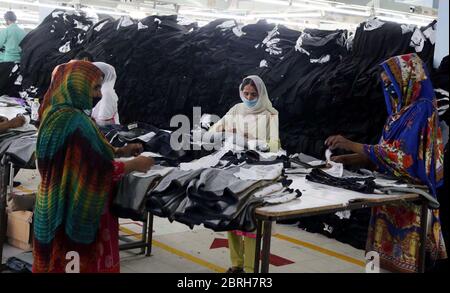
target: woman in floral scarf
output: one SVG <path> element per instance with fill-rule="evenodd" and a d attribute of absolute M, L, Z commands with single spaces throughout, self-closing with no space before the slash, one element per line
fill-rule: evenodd
<path fill-rule="evenodd" d="M 381 64 L 383 70 L 381 74 L 388 116 L 380 141 L 377 145 L 366 145 L 353 142 L 339 135 L 330 137 L 324 142 L 332 149 L 338 148 L 354 152 L 354 154 L 332 157 L 334 161 L 350 165 L 370 165 L 378 171 L 398 177 L 415 184 L 422 184 L 427 186 L 432 196 L 436 198 L 436 190 L 443 182 L 443 146 L 436 107 L 436 102 L 432 85 L 423 62 L 415 53 L 393 57 Z M 394 271 L 407 272 L 417 272 L 420 240 L 420 229 L 421 207 L 414 204 L 404 203 L 373 208 L 370 224 L 366 250 L 379 252 L 381 266 Z M 441 230 L 438 210 L 432 210 L 432 219 L 426 246 L 432 260 L 442 259 L 447 257 Z"/>

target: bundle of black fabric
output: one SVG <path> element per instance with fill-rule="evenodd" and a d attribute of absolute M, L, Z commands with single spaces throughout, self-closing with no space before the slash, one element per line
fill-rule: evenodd
<path fill-rule="evenodd" d="M 35 94 L 41 98 L 45 93 L 50 83 L 52 70 L 58 65 L 70 61 L 83 47 L 86 33 L 92 25 L 93 21 L 89 19 L 81 12 L 59 10 L 55 10 L 48 15 L 38 27 L 27 34 L 20 44 L 22 50 L 21 61 L 21 73 L 23 77 L 23 88 L 27 89 L 32 86 L 38 89 Z"/>
<path fill-rule="evenodd" d="M 315 168 L 306 176 L 307 180 L 314 182 L 332 186 L 346 189 L 358 192 L 370 194 L 374 192 L 376 186 L 373 178 L 360 178 L 352 177 L 340 178 L 332 176 L 325 172 L 319 169 Z"/>
<path fill-rule="evenodd" d="M 236 229 L 241 229 L 247 231 L 255 230 L 254 221 L 245 221 L 245 219 L 252 218 L 254 214 L 246 215 L 244 211 L 250 211 L 254 210 L 249 206 L 261 205 L 263 201 L 260 199 L 252 197 L 252 193 L 258 188 L 262 186 L 266 182 L 249 180 L 243 180 L 236 178 L 231 170 L 211 169 L 204 170 L 197 178 L 190 181 L 187 187 L 186 192 L 187 196 L 182 201 L 173 215 L 176 220 L 191 226 L 203 224 L 207 227 L 217 231 L 226 231 Z M 242 223 L 242 225 L 234 226 L 238 223 Z"/>
<path fill-rule="evenodd" d="M 447 125 L 450 125 L 450 111 L 448 111 L 449 105 L 449 89 L 450 85 L 449 66 L 449 55 L 443 58 L 439 66 L 433 73 L 431 77 L 436 96 L 439 115 L 439 119 L 446 122 Z"/>
<path fill-rule="evenodd" d="M 139 22 L 124 18 L 115 21 L 105 20 L 93 26 L 87 34 L 85 50 L 93 55 L 96 61 L 104 61 L 115 66 L 118 74 L 116 89 L 119 95 L 119 110 L 122 120 L 126 123 L 137 120 L 150 123 L 163 128 L 169 128 L 170 119 L 177 114 L 184 114 L 191 118 L 193 106 L 202 107 L 202 111 L 223 115 L 233 105 L 239 101 L 239 97 L 237 87 L 243 76 L 254 73 L 278 62 L 288 50 L 292 50 L 300 33 L 286 28 L 273 25 L 263 21 L 241 28 L 234 20 L 218 19 L 199 29 L 195 24 L 185 25 L 179 24 L 176 16 L 150 16 Z"/>
<path fill-rule="evenodd" d="M 14 97 L 20 97 L 19 93 L 21 89 L 22 78 L 20 74 L 20 65 L 13 62 L 0 62 L 0 95 L 6 95 Z"/>
<path fill-rule="evenodd" d="M 274 105 L 280 111 L 280 130 L 282 146 L 290 153 L 303 152 L 320 158 L 323 153 L 323 140 L 330 135 L 340 133 L 353 140 L 366 143 L 374 143 L 378 140 L 385 118 L 384 100 L 379 85 L 378 64 L 392 56 L 417 51 L 424 60 L 431 60 L 435 22 L 423 28 L 370 19 L 359 26 L 353 39 L 347 39 L 347 32 L 342 30 L 330 31 L 313 30 L 295 31 L 263 21 L 242 27 L 233 20 L 218 19 L 199 29 L 195 24 L 184 25 L 174 16 L 151 16 L 138 21 L 125 17 L 116 20 L 106 19 L 94 25 L 82 15 L 69 15 L 56 11 L 23 40 L 24 86 L 34 85 L 44 92 L 54 66 L 70 60 L 83 43 L 85 50 L 93 55 L 96 61 L 104 61 L 115 66 L 118 76 L 116 87 L 119 97 L 119 112 L 124 123 L 140 121 L 149 123 L 168 130 L 171 117 L 179 113 L 192 117 L 192 107 L 197 106 L 202 107 L 202 111 L 222 116 L 232 106 L 240 101 L 237 87 L 244 76 L 251 74 L 260 74 L 265 81 Z M 67 54 L 59 52 L 69 47 Z"/>
<path fill-rule="evenodd" d="M 274 101 L 274 105 L 280 112 L 280 134 L 283 147 L 291 153 L 301 152 L 318 157 L 323 157 L 325 147 L 323 141 L 330 135 L 341 134 L 353 140 L 365 143 L 377 143 L 386 117 L 385 104 L 379 81 L 379 64 L 390 57 L 415 51 L 426 61 L 432 60 L 432 52 L 434 45 L 433 37 L 435 22 L 424 28 L 371 19 L 359 25 L 353 39 L 346 39 L 345 31 L 328 32 L 313 30 L 305 30 L 306 37 L 301 36 L 297 44 L 297 50 L 286 57 L 262 77 L 268 84 L 270 94 Z M 418 45 L 412 41 L 417 40 Z"/>
<path fill-rule="evenodd" d="M 255 209 L 265 203 L 265 198 L 254 196 L 255 192 L 264 187 L 276 183 L 269 180 L 242 180 L 233 175 L 240 167 L 233 167 L 228 169 L 210 168 L 187 171 L 176 169 L 161 179 L 155 188 L 150 191 L 146 200 L 147 210 L 160 217 L 166 217 L 171 221 L 175 220 L 185 224 L 192 228 L 196 225 L 202 225 L 215 231 L 227 231 L 236 229 L 249 232 L 256 230 L 256 222 L 254 216 Z M 301 192 L 287 189 L 282 192 L 281 196 L 291 193 L 290 199 L 301 196 Z M 284 188 L 292 182 L 282 182 Z"/>
<path fill-rule="evenodd" d="M 298 39 L 293 50 L 289 51 L 283 59 L 273 67 L 262 73 L 262 77 L 265 81 L 274 105 L 280 114 L 280 132 L 282 145 L 289 153 L 302 152 L 317 156 L 322 152 L 323 143 L 315 143 L 332 131 L 326 124 L 335 124 L 329 122 L 339 115 L 329 110 L 332 105 L 333 95 L 327 91 L 325 80 L 329 73 L 340 64 L 341 60 L 348 54 L 345 48 L 346 31 L 335 31 L 305 30 Z"/>
<path fill-rule="evenodd" d="M 126 45 L 135 47 L 124 63 L 123 70 L 127 72 L 126 78 L 118 78 L 117 89 L 120 97 L 119 106 L 122 119 L 126 122 L 130 119 L 149 122 L 159 127 L 168 128 L 170 120 L 175 114 L 184 114 L 191 119 L 193 107 L 201 107 L 202 113 L 213 113 L 221 116 L 232 106 L 239 101 L 238 86 L 243 76 L 256 72 L 263 60 L 269 64 L 281 57 L 282 50 L 274 50 L 274 43 L 266 44 L 272 39 L 267 36 L 276 27 L 263 22 L 253 25 L 250 32 L 245 32 L 246 27 L 240 29 L 233 21 L 221 19 L 214 21 L 203 27 L 199 28 L 178 25 L 176 17 L 169 16 L 165 17 L 150 17 L 140 21 L 149 28 L 141 29 L 142 41 L 138 36 Z M 256 32 L 261 36 L 259 41 L 254 40 Z M 112 51 L 110 56 L 118 58 Z M 130 30 L 138 31 L 130 25 Z M 117 52 L 124 56 L 128 53 Z M 270 40 L 263 44 L 265 38 Z M 117 60 L 110 60 L 113 64 Z"/>
<path fill-rule="evenodd" d="M 171 145 L 171 134 L 152 125 L 140 122 L 137 122 L 126 125 L 113 125 L 100 127 L 101 132 L 105 135 L 106 139 L 115 147 L 121 147 L 131 143 L 138 143 L 142 144 L 144 152 L 152 152 L 161 155 L 161 157 L 155 157 L 156 162 L 163 162 L 171 166 L 176 166 L 181 162 L 190 161 L 191 157 L 182 149 L 178 150 L 173 148 Z"/>

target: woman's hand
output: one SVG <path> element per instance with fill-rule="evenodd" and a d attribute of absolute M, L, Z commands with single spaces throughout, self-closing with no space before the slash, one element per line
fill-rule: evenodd
<path fill-rule="evenodd" d="M 26 122 L 26 118 L 22 115 L 18 115 L 12 119 L 8 121 L 9 123 L 9 127 L 12 128 L 17 128 L 23 126 Z"/>
<path fill-rule="evenodd" d="M 116 156 L 119 157 L 127 157 L 136 156 L 142 153 L 143 152 L 143 148 L 142 144 L 138 143 L 133 143 L 117 149 L 116 152 Z"/>
<path fill-rule="evenodd" d="M 350 166 L 360 168 L 364 168 L 373 169 L 374 166 L 372 164 L 370 160 L 370 158 L 365 155 L 354 153 L 355 154 L 350 154 L 334 156 L 331 156 L 331 161 L 344 164 L 344 166 Z"/>
<path fill-rule="evenodd" d="M 331 156 L 330 160 L 336 163 L 341 163 L 345 165 L 348 164 L 348 156 L 346 155 L 339 155 L 337 156 Z"/>
<path fill-rule="evenodd" d="M 125 173 L 129 173 L 134 171 L 146 173 L 155 163 L 154 159 L 150 157 L 140 156 L 137 157 L 129 161 L 125 162 Z"/>
<path fill-rule="evenodd" d="M 339 149 L 356 152 L 355 149 L 355 143 L 351 141 L 340 135 L 334 135 L 336 136 L 331 136 L 326 139 L 324 144 L 332 150 L 339 148 Z"/>
<path fill-rule="evenodd" d="M 0 116 L 0 123 L 7 122 L 8 120 L 8 118 L 3 116 Z"/>

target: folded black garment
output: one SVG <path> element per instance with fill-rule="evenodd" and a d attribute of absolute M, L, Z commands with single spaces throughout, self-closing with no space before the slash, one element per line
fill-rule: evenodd
<path fill-rule="evenodd" d="M 203 224 L 206 228 L 209 228 L 217 232 L 220 232 L 234 230 L 238 230 L 248 232 L 254 232 L 256 229 L 256 225 L 255 210 L 263 205 L 263 199 L 259 198 L 251 197 L 246 203 L 244 207 L 233 219 L 209 220 L 204 221 Z"/>
<path fill-rule="evenodd" d="M 314 182 L 328 185 L 342 188 L 368 194 L 373 193 L 375 189 L 376 185 L 373 177 L 365 178 L 350 177 L 346 178 L 340 178 L 332 176 L 325 172 L 319 169 L 315 168 L 307 175 L 306 174 L 306 179 Z"/>
<path fill-rule="evenodd" d="M 111 209 L 116 216 L 122 218 L 129 218 L 136 221 L 142 221 L 146 218 L 145 211 L 145 207 L 148 191 L 156 186 L 161 178 L 161 176 L 157 174 L 149 177 L 138 177 L 128 173 L 120 182 L 117 194 L 114 199 Z"/>
<path fill-rule="evenodd" d="M 173 219 L 173 215 L 183 200 L 186 196 L 186 188 L 191 180 L 198 177 L 202 171 L 202 169 L 198 170 L 190 171 L 175 170 L 165 176 L 153 190 L 148 194 L 148 198 L 146 201 L 146 205 L 147 209 L 156 215 L 169 218 L 169 220 Z"/>
<path fill-rule="evenodd" d="M 167 217 L 170 221 L 174 221 L 174 214 L 178 208 L 183 202 L 186 198 L 185 190 L 178 190 L 180 191 L 165 194 L 158 196 L 154 195 L 149 198 L 146 203 L 147 209 L 154 214 L 161 217 Z"/>
<path fill-rule="evenodd" d="M 0 96 L 4 94 L 5 94 L 9 95 L 11 91 L 12 87 L 14 87 L 14 83 L 17 77 L 13 73 L 13 68 L 18 65 L 13 62 L 0 62 Z"/>

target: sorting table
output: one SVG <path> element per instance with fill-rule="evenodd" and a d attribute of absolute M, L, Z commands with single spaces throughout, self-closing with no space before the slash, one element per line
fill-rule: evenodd
<path fill-rule="evenodd" d="M 311 182 L 306 180 L 304 175 L 289 175 L 288 179 L 294 179 L 290 187 L 302 191 L 302 197 L 286 203 L 256 208 L 255 215 L 257 223 L 255 264 L 254 273 L 269 273 L 269 260 L 271 241 L 272 222 L 276 221 L 317 215 L 334 213 L 339 211 L 352 210 L 406 202 L 418 202 L 422 207 L 420 238 L 419 271 L 424 273 L 425 265 L 425 245 L 428 222 L 428 201 L 417 194 L 365 194 L 331 186 Z M 0 260 L 2 256 L 2 250 L 5 239 L 6 229 L 6 201 L 8 180 L 11 182 L 9 166 L 0 164 Z M 141 241 L 121 245 L 120 250 L 141 248 L 141 252 L 150 257 L 152 248 L 153 218 L 152 213 L 148 213 L 144 222 Z"/>
<path fill-rule="evenodd" d="M 261 253 L 256 253 L 255 258 L 255 266 L 254 273 L 260 272 L 265 273 L 269 272 L 269 260 L 271 240 L 271 232 L 272 222 L 280 220 L 284 220 L 309 216 L 334 213 L 339 211 L 360 209 L 398 203 L 406 201 L 420 201 L 422 205 L 421 230 L 420 236 L 421 242 L 419 259 L 420 259 L 419 271 L 424 273 L 425 245 L 422 245 L 426 239 L 426 235 L 428 203 L 426 200 L 422 200 L 419 195 L 413 194 L 405 194 L 401 195 L 390 196 L 385 199 L 373 201 L 369 200 L 362 200 L 358 202 L 351 203 L 345 206 L 339 205 L 325 205 L 314 208 L 287 208 L 279 207 L 260 208 L 255 211 L 257 222 L 256 252 L 261 251 Z M 261 241 L 262 243 L 262 252 L 261 249 Z M 261 271 L 260 268 L 260 261 L 261 263 Z"/>
<path fill-rule="evenodd" d="M 272 222 L 282 220 L 325 214 L 329 214 L 341 211 L 360 209 L 407 202 L 416 202 L 420 204 L 422 208 L 420 240 L 419 271 L 424 273 L 425 265 L 425 244 L 426 239 L 428 222 L 428 201 L 417 194 L 365 194 L 331 186 L 316 183 L 307 181 L 304 176 L 287 177 L 294 180 L 293 184 L 289 187 L 299 189 L 304 193 L 300 198 L 290 202 L 269 206 L 262 207 L 255 210 L 255 216 L 257 221 L 256 240 L 256 248 L 254 273 L 269 273 L 269 261 L 271 240 Z M 146 256 L 150 255 L 152 246 L 153 220 L 153 214 L 148 214 L 148 222 L 147 243 L 141 242 L 140 247 L 147 250 Z"/>

